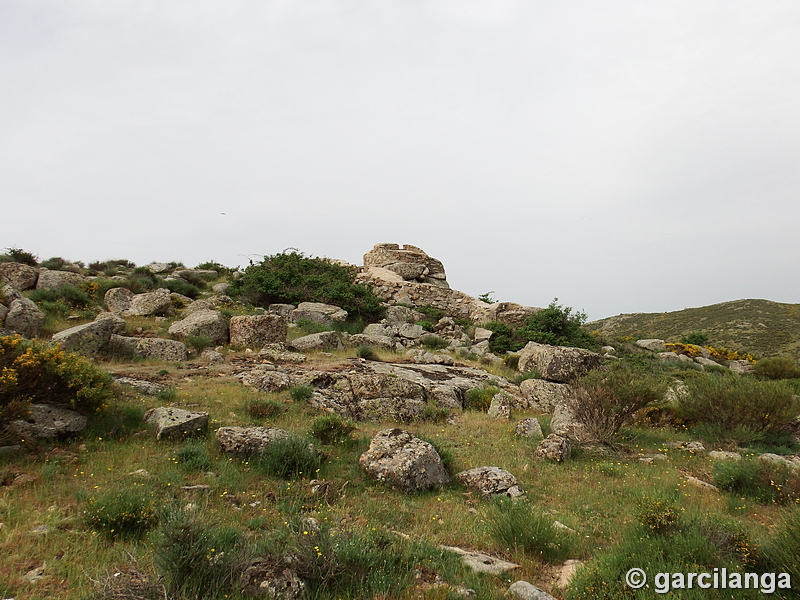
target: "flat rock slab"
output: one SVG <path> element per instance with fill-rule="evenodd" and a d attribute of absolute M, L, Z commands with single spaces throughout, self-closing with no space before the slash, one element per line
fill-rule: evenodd
<path fill-rule="evenodd" d="M 224 452 L 242 457 L 260 453 L 275 441 L 288 438 L 291 434 L 287 431 L 278 428 L 264 427 L 220 427 L 216 432 L 215 436 Z"/>
<path fill-rule="evenodd" d="M 46 404 L 32 404 L 29 408 L 29 415 L 25 418 L 12 421 L 6 429 L 16 437 L 31 437 L 47 439 L 54 439 L 60 437 L 79 433 L 87 427 L 87 418 L 71 410 L 56 407 Z"/>
<path fill-rule="evenodd" d="M 476 572 L 494 574 L 498 575 L 513 569 L 519 568 L 520 565 L 503 560 L 483 553 L 465 550 L 463 548 L 441 545 L 442 549 L 455 553 L 461 556 L 463 564 Z"/>
<path fill-rule="evenodd" d="M 511 498 L 515 498 L 524 494 L 519 487 L 516 478 L 509 472 L 498 467 L 490 466 L 484 466 L 471 469 L 457 473 L 456 478 L 460 483 L 466 487 L 475 489 L 479 491 L 485 496 L 506 496 Z"/>
<path fill-rule="evenodd" d="M 507 593 L 514 598 L 521 600 L 556 600 L 553 596 L 526 581 L 517 581 L 510 586 Z"/>
<path fill-rule="evenodd" d="M 164 390 L 164 386 L 146 380 L 127 377 L 115 377 L 115 383 L 133 389 L 142 394 L 153 396 Z"/>
<path fill-rule="evenodd" d="M 207 427 L 209 416 L 208 412 L 193 412 L 178 408 L 164 407 L 147 410 L 144 416 L 144 421 L 156 427 L 156 439 L 175 438 L 181 438 L 201 431 Z"/>

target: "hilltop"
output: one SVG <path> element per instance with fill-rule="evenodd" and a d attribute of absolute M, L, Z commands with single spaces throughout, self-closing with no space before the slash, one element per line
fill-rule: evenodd
<path fill-rule="evenodd" d="M 672 312 L 623 314 L 587 323 L 584 328 L 599 333 L 606 339 L 615 339 L 629 337 L 634 339 L 653 338 L 676 341 L 694 331 L 700 331 L 708 335 L 708 345 L 750 353 L 759 358 L 772 356 L 789 355 L 796 359 L 800 356 L 800 304 L 787 304 L 758 299 L 744 299 Z"/>

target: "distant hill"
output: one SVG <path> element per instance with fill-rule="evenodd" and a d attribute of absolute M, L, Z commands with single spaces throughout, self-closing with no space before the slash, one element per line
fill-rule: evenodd
<path fill-rule="evenodd" d="M 624 314 L 588 323 L 584 327 L 590 331 L 599 331 L 607 340 L 629 336 L 636 339 L 653 338 L 675 341 L 693 331 L 704 331 L 709 337 L 708 345 L 747 352 L 759 358 L 786 354 L 800 360 L 800 304 L 788 304 L 756 299 L 744 299 L 666 313 L 646 313 Z"/>

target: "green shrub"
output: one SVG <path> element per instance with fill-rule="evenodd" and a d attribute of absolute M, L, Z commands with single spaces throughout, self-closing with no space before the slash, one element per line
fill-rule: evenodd
<path fill-rule="evenodd" d="M 414 308 L 416 311 L 421 313 L 427 316 L 433 322 L 437 322 L 446 315 L 445 311 L 443 309 L 430 305 L 425 305 Z"/>
<path fill-rule="evenodd" d="M 506 324 L 498 322 L 483 323 L 482 327 L 493 332 L 489 340 L 489 345 L 490 351 L 498 355 L 502 355 L 509 351 L 514 352 L 523 348 L 526 342 L 519 334 L 518 332 Z"/>
<path fill-rule="evenodd" d="M 541 373 L 535 369 L 533 370 L 527 371 L 515 374 L 512 380 L 518 385 L 523 381 L 530 379 L 542 379 Z"/>
<path fill-rule="evenodd" d="M 465 408 L 470 410 L 487 411 L 494 396 L 503 390 L 495 386 L 489 385 L 488 386 L 471 388 L 465 393 Z"/>
<path fill-rule="evenodd" d="M 38 260 L 37 256 L 20 248 L 8 247 L 5 254 L 0 255 L 0 262 L 15 262 L 34 267 L 38 265 Z"/>
<path fill-rule="evenodd" d="M 725 376 L 712 375 L 689 378 L 686 382 L 688 393 L 680 395 L 677 401 L 681 416 L 695 423 L 713 427 L 731 442 L 751 441 L 779 429 L 793 420 L 800 409 L 791 388 L 781 382 L 769 381 L 759 381 L 753 378 L 731 375 Z"/>
<path fill-rule="evenodd" d="M 201 515 L 191 516 L 179 511 L 168 517 L 157 533 L 155 542 L 154 561 L 163 577 L 171 598 L 218 599 L 234 593 L 238 580 L 238 574 L 249 556 L 248 549 L 244 543 L 242 533 L 238 529 L 207 522 Z"/>
<path fill-rule="evenodd" d="M 245 410 L 251 418 L 261 420 L 270 418 L 282 414 L 287 409 L 284 403 L 269 399 L 249 399 L 245 406 Z"/>
<path fill-rule="evenodd" d="M 27 405 L 31 402 L 46 402 L 53 405 L 73 409 L 85 415 L 105 409 L 113 394 L 110 375 L 99 369 L 87 358 L 35 340 L 25 340 L 16 335 L 0 337 L 0 423 L 25 413 Z"/>
<path fill-rule="evenodd" d="M 297 384 L 289 388 L 289 392 L 290 396 L 294 401 L 299 402 L 306 402 L 311 399 L 314 389 L 311 385 L 305 384 Z"/>
<path fill-rule="evenodd" d="M 285 479 L 306 478 L 314 478 L 322 465 L 322 456 L 306 440 L 294 435 L 281 439 L 279 439 L 269 444 L 264 451 L 252 459 L 251 463 L 258 469 L 270 475 Z"/>
<path fill-rule="evenodd" d="M 575 382 L 567 402 L 577 421 L 582 423 L 587 437 L 596 442 L 610 443 L 623 424 L 640 410 L 662 400 L 669 384 L 669 380 L 660 376 L 632 371 L 624 366 L 616 365 L 608 369 L 592 371 Z"/>
<path fill-rule="evenodd" d="M 519 362 L 520 356 L 517 354 L 509 354 L 503 357 L 503 362 L 504 366 L 508 367 L 509 369 L 516 370 L 518 369 Z"/>
<path fill-rule="evenodd" d="M 160 505 L 160 501 L 152 491 L 139 486 L 127 484 L 109 490 L 90 498 L 84 511 L 84 518 L 87 524 L 93 529 L 111 537 L 138 536 L 143 534 L 157 523 L 158 519 L 157 509 Z"/>
<path fill-rule="evenodd" d="M 675 502 L 670 499 L 663 497 L 657 497 L 645 496 L 639 502 L 638 522 L 649 532 L 657 534 L 667 534 L 675 531 L 680 524 L 682 509 L 677 506 Z"/>
<path fill-rule="evenodd" d="M 713 467 L 713 481 L 716 486 L 739 496 L 745 496 L 765 504 L 785 504 L 793 501 L 800 500 L 800 476 L 786 465 L 755 459 L 744 459 L 737 461 L 730 461 L 724 460 L 716 461 Z"/>
<path fill-rule="evenodd" d="M 187 471 L 192 472 L 197 472 L 210 471 L 214 464 L 208 452 L 206 444 L 202 441 L 189 441 L 173 454 L 173 461 Z"/>
<path fill-rule="evenodd" d="M 295 251 L 266 256 L 260 264 L 251 263 L 231 286 L 230 294 L 244 295 L 253 304 L 263 306 L 273 303 L 286 303 L 295 304 L 305 301 L 321 302 L 339 306 L 353 316 L 376 322 L 385 315 L 385 309 L 368 285 L 355 283 L 356 268 L 338 264 L 326 259 L 309 257 Z"/>
<path fill-rule="evenodd" d="M 564 307 L 556 302 L 559 298 L 555 298 L 548 307 L 526 318 L 525 323 L 519 333 L 525 340 L 544 344 L 595 349 L 598 345 L 597 340 L 590 334 L 581 328 L 587 317 L 583 312 L 573 312 L 572 307 Z"/>
<path fill-rule="evenodd" d="M 443 338 L 436 335 L 425 335 L 421 338 L 422 344 L 426 349 L 432 350 L 439 350 L 445 348 L 449 346 L 449 342 Z"/>
<path fill-rule="evenodd" d="M 318 417 L 313 421 L 311 429 L 311 435 L 325 445 L 340 443 L 349 439 L 352 433 L 357 428 L 353 422 L 338 415 L 333 414 Z"/>
<path fill-rule="evenodd" d="M 202 281 L 199 281 L 200 285 L 180 279 L 160 279 L 159 284 L 173 292 L 194 299 L 198 298 L 201 292 Z"/>
<path fill-rule="evenodd" d="M 71 308 L 69 309 L 85 310 L 96 304 L 96 301 L 90 296 L 88 292 L 80 288 L 71 285 L 67 285 L 57 289 L 50 289 L 44 288 L 31 291 L 29 298 L 40 306 L 40 307 L 46 303 L 54 304 L 61 303 Z"/>
<path fill-rule="evenodd" d="M 173 387 L 165 387 L 158 391 L 155 397 L 160 403 L 165 404 L 173 402 L 177 399 L 177 390 Z"/>
<path fill-rule="evenodd" d="M 548 562 L 559 562 L 570 556 L 574 543 L 571 533 L 554 525 L 554 519 L 539 512 L 527 502 L 520 500 L 498 500 L 495 506 L 489 528 L 492 537 L 509 549 L 522 550 L 539 557 Z"/>
<path fill-rule="evenodd" d="M 708 335 L 704 332 L 698 331 L 694 331 L 681 338 L 681 343 L 699 346 L 702 346 L 708 343 L 709 339 Z"/>
<path fill-rule="evenodd" d="M 221 276 L 229 276 L 238 269 L 234 268 L 230 268 L 223 265 L 217 262 L 213 261 L 210 261 L 198 264 L 195 268 L 199 270 L 211 270 L 216 271 Z"/>
<path fill-rule="evenodd" d="M 205 335 L 188 335 L 185 341 L 186 345 L 191 348 L 198 351 L 202 351 L 204 349 L 209 347 L 213 344 L 213 340 L 209 336 Z"/>
<path fill-rule="evenodd" d="M 766 378 L 776 380 L 800 378 L 800 370 L 794 360 L 788 357 L 773 357 L 761 359 L 755 363 L 755 370 L 756 374 Z"/>
<path fill-rule="evenodd" d="M 365 360 L 375 361 L 379 361 L 380 359 L 375 350 L 375 349 L 370 346 L 366 345 L 360 345 L 357 350 L 357 356 Z"/>
<path fill-rule="evenodd" d="M 782 519 L 767 542 L 764 550 L 767 557 L 772 564 L 776 566 L 778 571 L 789 573 L 794 581 L 800 580 L 800 507 L 794 506 L 785 513 Z"/>
<path fill-rule="evenodd" d="M 426 404 L 420 419 L 424 421 L 431 422 L 441 422 L 446 420 L 450 415 L 450 410 L 444 407 L 442 407 L 434 403 L 430 402 Z"/>
<path fill-rule="evenodd" d="M 415 323 L 418 325 L 428 332 L 433 332 L 434 330 L 434 326 L 432 322 L 427 320 L 422 320 Z"/>

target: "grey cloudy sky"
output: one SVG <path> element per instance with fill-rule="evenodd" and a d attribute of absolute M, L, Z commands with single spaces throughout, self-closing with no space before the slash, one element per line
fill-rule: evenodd
<path fill-rule="evenodd" d="M 411 243 L 444 262 L 451 286 L 475 295 L 492 290 L 498 299 L 543 307 L 555 296 L 594 319 L 624 312 L 658 312 L 746 297 L 800 303 L 800 4 L 793 0 L 548 1 L 474 0 L 297 1 L 3 0 L 0 13 L 0 244 L 83 261 L 123 257 L 139 262 L 179 260 L 190 266 L 211 259 L 233 266 L 291 247 L 360 264 L 362 255 L 378 242 Z"/>

